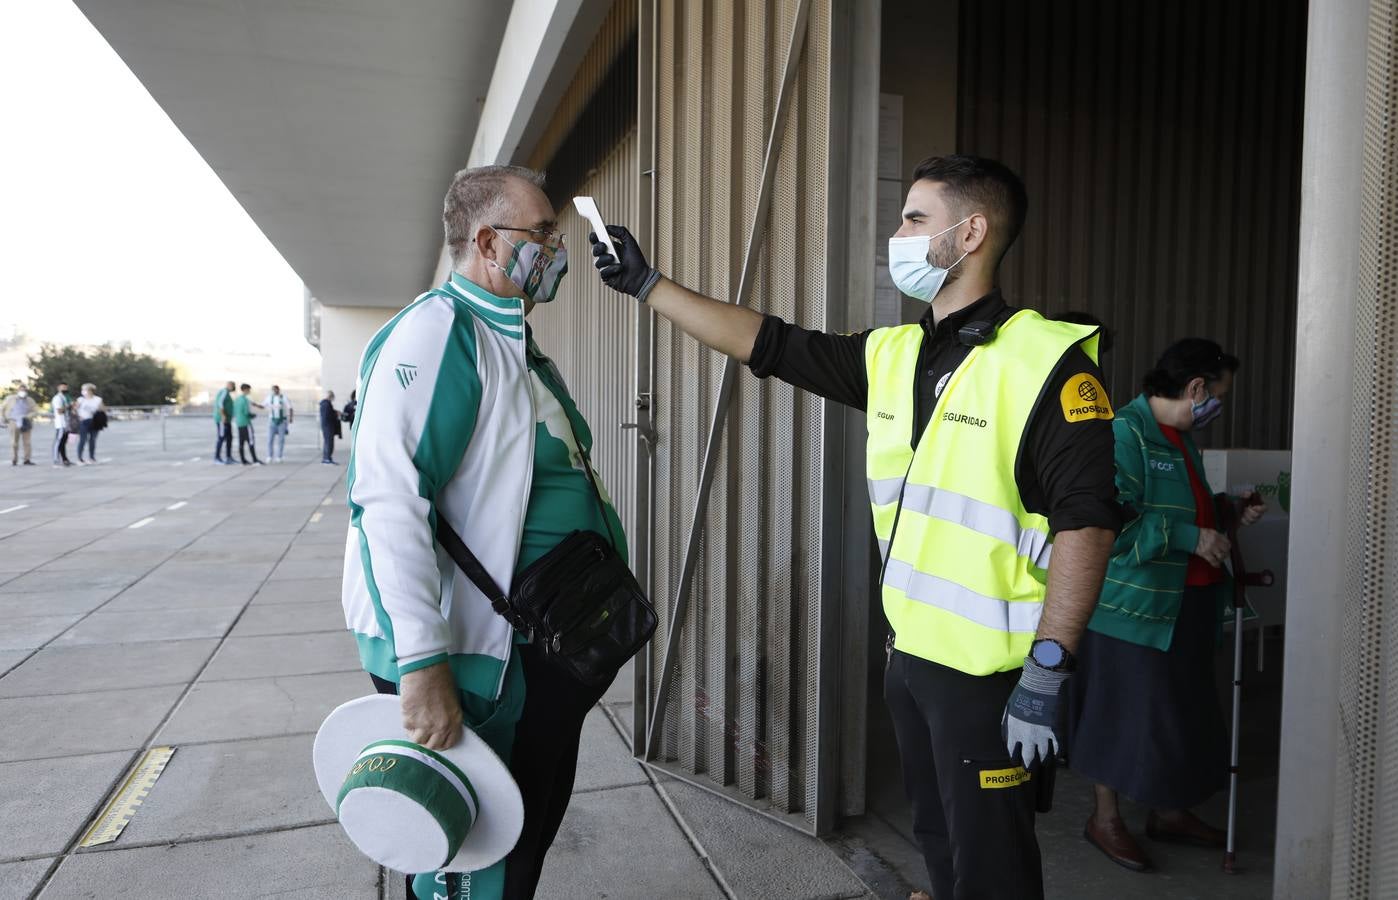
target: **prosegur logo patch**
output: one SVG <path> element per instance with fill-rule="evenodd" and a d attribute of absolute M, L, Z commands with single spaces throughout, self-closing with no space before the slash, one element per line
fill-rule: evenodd
<path fill-rule="evenodd" d="M 394 370 L 395 375 L 401 387 L 405 390 L 413 383 L 417 376 L 417 367 L 409 364 L 398 364 Z"/>
<path fill-rule="evenodd" d="M 1032 774 L 1021 766 L 1011 768 L 997 769 L 985 769 L 979 771 L 980 789 L 1003 789 L 1016 787 L 1032 780 Z"/>
<path fill-rule="evenodd" d="M 1064 417 L 1069 423 L 1095 419 L 1110 420 L 1114 418 L 1114 412 L 1106 395 L 1106 391 L 1093 375 L 1084 372 L 1074 376 L 1067 381 L 1060 394 L 1060 400 Z"/>

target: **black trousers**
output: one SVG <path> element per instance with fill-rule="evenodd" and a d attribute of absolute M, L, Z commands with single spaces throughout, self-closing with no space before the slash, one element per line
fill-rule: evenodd
<path fill-rule="evenodd" d="M 220 461 L 225 458 L 231 461 L 232 451 L 232 432 L 230 423 L 216 421 L 216 433 L 215 460 Z"/>
<path fill-rule="evenodd" d="M 252 430 L 252 426 L 237 426 L 238 436 L 238 449 L 240 461 L 244 463 L 248 462 L 244 452 L 245 447 L 251 452 L 252 458 L 252 462 L 257 462 L 258 458 L 256 453 L 255 440 Z"/>
<path fill-rule="evenodd" d="M 509 768 L 521 792 L 525 812 L 521 836 L 506 860 L 504 897 L 508 900 L 527 900 L 534 897 L 547 851 L 555 838 L 572 796 L 583 720 L 605 693 L 607 686 L 587 688 L 547 661 L 535 645 L 518 645 L 525 681 L 525 706 L 516 728 Z M 397 685 L 371 675 L 379 693 L 397 693 Z M 407 900 L 431 900 L 414 895 L 408 878 Z"/>
<path fill-rule="evenodd" d="M 1001 736 L 1001 721 L 1006 702 L 1017 681 L 1018 672 L 973 676 L 894 650 L 885 674 L 885 697 L 894 723 L 906 793 L 912 807 L 914 834 L 922 850 L 931 883 L 931 895 L 940 900 L 1041 900 L 1043 893 L 1040 853 L 1034 833 L 1034 787 L 1009 755 Z"/>
<path fill-rule="evenodd" d="M 321 428 L 322 432 L 322 461 L 333 461 L 334 443 L 336 435 L 334 424 L 328 425 L 322 424 Z"/>

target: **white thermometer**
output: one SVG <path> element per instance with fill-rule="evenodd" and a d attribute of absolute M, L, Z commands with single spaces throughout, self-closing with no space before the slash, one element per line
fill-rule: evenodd
<path fill-rule="evenodd" d="M 610 254 L 619 261 L 619 255 L 616 251 L 594 199 L 590 196 L 577 196 L 573 200 L 575 207 L 579 214 L 591 224 L 593 231 L 606 246 Z"/>

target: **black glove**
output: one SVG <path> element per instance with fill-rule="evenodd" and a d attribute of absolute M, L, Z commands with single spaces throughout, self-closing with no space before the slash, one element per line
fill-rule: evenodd
<path fill-rule="evenodd" d="M 596 266 L 604 284 L 620 292 L 630 295 L 643 302 L 660 277 L 658 270 L 650 267 L 633 235 L 624 226 L 608 225 L 607 229 L 613 243 L 621 257 L 620 261 L 609 252 L 606 245 L 592 232 L 588 233 Z"/>

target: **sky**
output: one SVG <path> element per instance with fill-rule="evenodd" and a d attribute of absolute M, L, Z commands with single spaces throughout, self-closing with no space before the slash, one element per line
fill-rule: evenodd
<path fill-rule="evenodd" d="M 4 0 L 0 5 L 0 85 L 4 85 L 4 139 L 0 141 L 0 172 L 6 183 L 0 198 L 0 340 L 18 332 L 37 340 L 89 344 L 106 342 L 181 346 L 195 352 L 195 365 L 236 365 L 236 356 L 253 352 L 291 371 L 319 370 L 319 354 L 302 339 L 302 282 L 113 50 L 70 0 Z"/>

